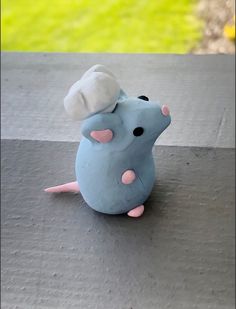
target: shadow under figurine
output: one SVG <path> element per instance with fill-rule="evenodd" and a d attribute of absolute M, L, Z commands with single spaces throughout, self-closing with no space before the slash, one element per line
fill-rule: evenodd
<path fill-rule="evenodd" d="M 140 217 L 144 211 L 144 204 L 152 190 L 155 179 L 155 171 L 152 148 L 159 135 L 167 128 L 171 121 L 168 107 L 164 105 L 160 107 L 156 102 L 150 102 L 146 96 L 134 97 L 128 97 L 120 87 L 114 75 L 103 65 L 95 65 L 84 74 L 81 79 L 72 86 L 64 100 L 64 106 L 69 115 L 76 120 L 83 120 L 81 131 L 83 136 L 78 149 L 75 167 L 77 181 L 45 189 L 46 192 L 80 192 L 88 205 L 96 211 L 108 214 L 119 214 L 126 213 L 132 217 Z"/>

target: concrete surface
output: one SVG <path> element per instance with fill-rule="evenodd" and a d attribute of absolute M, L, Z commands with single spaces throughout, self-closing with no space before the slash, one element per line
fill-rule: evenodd
<path fill-rule="evenodd" d="M 217 55 L 205 56 L 187 55 L 123 54 L 78 54 L 2 53 L 2 137 L 8 139 L 18 139 L 68 141 L 80 141 L 79 131 L 80 123 L 69 120 L 63 109 L 63 99 L 71 85 L 91 66 L 98 63 L 107 65 L 114 73 L 127 93 L 136 96 L 144 94 L 153 100 L 158 100 L 162 103 L 170 106 L 173 121 L 172 125 L 161 137 L 157 143 L 161 145 L 219 147 L 234 147 L 235 143 L 234 134 L 235 120 L 234 116 L 235 104 L 235 93 L 234 56 Z"/>
<path fill-rule="evenodd" d="M 199 56 L 63 54 L 2 53 L 2 176 L 1 180 L 2 262 L 1 308 L 6 309 L 205 309 L 234 309 L 235 304 L 235 178 L 233 57 L 224 56 Z M 121 83 L 128 92 L 136 95 L 145 94 L 152 98 L 157 97 L 171 106 L 173 122 L 154 150 L 157 172 L 157 181 L 146 207 L 145 215 L 137 220 L 125 216 L 110 216 L 99 214 L 88 208 L 80 195 L 70 194 L 51 195 L 43 192 L 44 187 L 74 180 L 74 160 L 78 145 L 80 124 L 69 121 L 62 108 L 62 100 L 67 88 L 82 72 L 93 64 L 101 62 L 109 65 L 119 78 Z"/>
<path fill-rule="evenodd" d="M 115 309 L 152 309 L 161 308 L 186 309 L 201 308 L 234 309 L 234 150 L 160 146 L 155 149 L 155 156 L 158 172 L 157 183 L 149 200 L 146 204 L 146 214 L 138 220 L 123 216 L 109 216 L 98 214 L 86 206 L 80 195 L 68 194 L 52 196 L 43 192 L 43 187 L 74 179 L 73 162 L 77 147 L 76 143 L 4 140 L 2 144 L 2 180 L 4 189 L 2 197 L 2 308 L 39 309 L 47 308 L 68 309 L 88 308 Z"/>

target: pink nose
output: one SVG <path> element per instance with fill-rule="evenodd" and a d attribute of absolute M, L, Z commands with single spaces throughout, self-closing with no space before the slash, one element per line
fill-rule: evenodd
<path fill-rule="evenodd" d="M 168 116 L 170 113 L 170 111 L 167 105 L 163 105 L 161 109 L 162 113 L 164 116 Z"/>

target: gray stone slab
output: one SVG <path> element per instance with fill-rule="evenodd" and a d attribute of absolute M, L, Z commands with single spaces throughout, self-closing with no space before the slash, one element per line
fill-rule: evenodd
<path fill-rule="evenodd" d="M 126 216 L 109 216 L 96 213 L 86 206 L 80 195 L 64 194 L 53 196 L 43 192 L 44 187 L 74 179 L 73 162 L 77 147 L 77 143 L 4 140 L 2 144 L 2 309 L 9 309 L 54 309 L 101 309 L 167 309 L 206 309 L 234 309 L 235 266 L 234 219 L 234 149 L 224 149 L 158 146 L 154 152 L 158 167 L 157 181 L 152 194 L 146 205 L 145 215 L 139 219 L 132 219 Z"/>
<path fill-rule="evenodd" d="M 234 147 L 235 143 L 234 129 L 235 125 L 235 98 L 234 83 L 235 79 L 234 68 L 234 56 L 226 55 L 212 55 L 208 56 L 190 55 L 125 54 L 78 54 L 70 53 L 66 54 L 42 53 L 2 53 L 2 137 L 8 139 L 52 140 L 59 141 L 76 141 L 80 139 L 79 131 L 80 123 L 69 120 L 63 109 L 63 99 L 72 83 L 79 79 L 83 72 L 96 63 L 105 64 L 113 71 L 128 94 L 135 95 L 145 94 L 153 100 L 157 99 L 161 102 L 170 106 L 173 121 L 171 126 L 161 137 L 157 143 L 164 145 L 225 147 Z"/>

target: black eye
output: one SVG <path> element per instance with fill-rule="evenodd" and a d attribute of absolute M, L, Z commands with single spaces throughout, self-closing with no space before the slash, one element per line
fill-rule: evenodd
<path fill-rule="evenodd" d="M 137 98 L 144 100 L 145 101 L 149 101 L 149 98 L 143 95 L 142 95 Z"/>
<path fill-rule="evenodd" d="M 138 127 L 133 130 L 133 135 L 136 136 L 141 136 L 143 134 L 144 130 L 142 127 Z"/>

